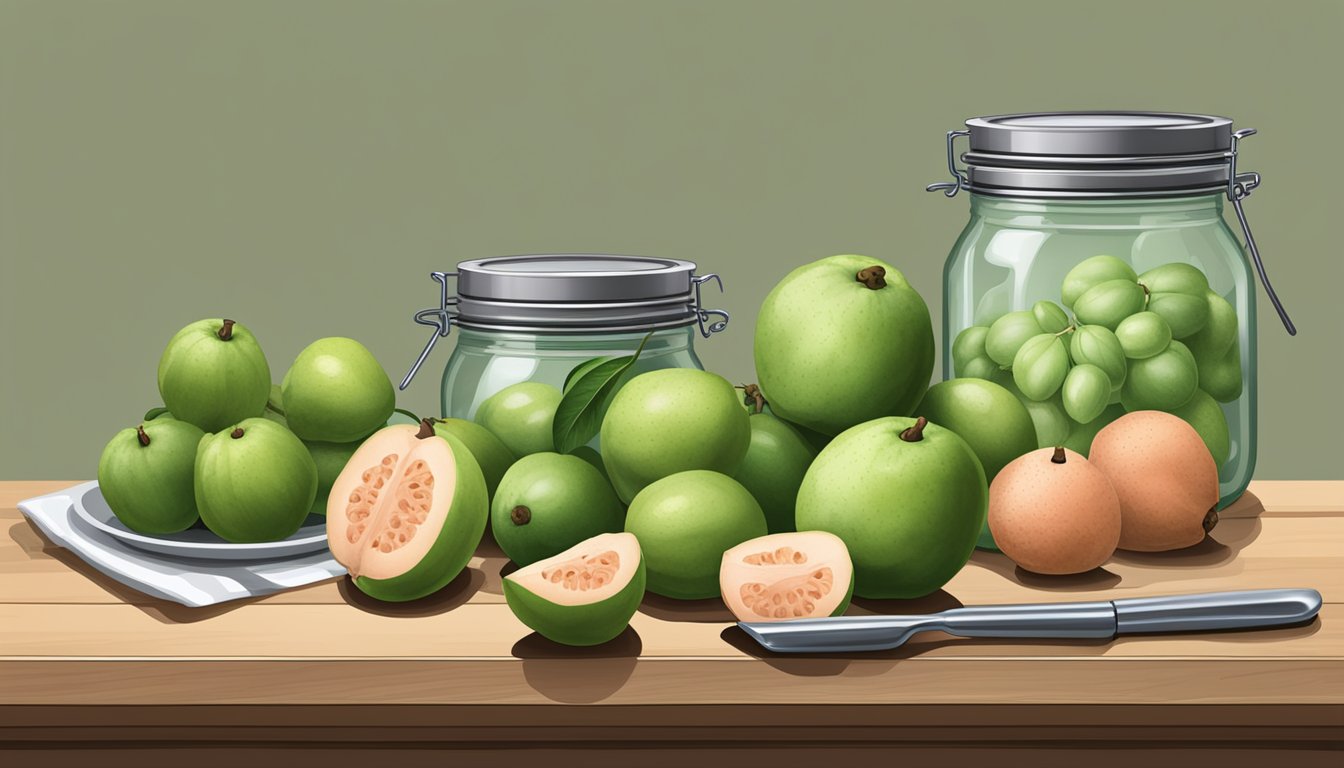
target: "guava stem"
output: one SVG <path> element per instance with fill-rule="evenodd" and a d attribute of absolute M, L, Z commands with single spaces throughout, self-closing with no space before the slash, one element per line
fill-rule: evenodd
<path fill-rule="evenodd" d="M 510 513 L 510 519 L 516 525 L 525 525 L 529 523 L 531 518 L 531 513 L 529 507 L 522 505 L 518 505 L 513 508 Z"/>
<path fill-rule="evenodd" d="M 240 427 L 236 427 L 230 434 L 230 438 L 237 439 L 243 437 L 245 431 Z"/>
<path fill-rule="evenodd" d="M 1061 446 L 1056 446 L 1050 462 L 1057 464 L 1065 464 L 1067 459 L 1066 458 L 1065 449 Z"/>
<path fill-rule="evenodd" d="M 1219 520 L 1219 518 L 1216 505 L 1209 509 L 1202 523 L 1203 529 L 1206 534 L 1211 532 L 1217 524 Z"/>
<path fill-rule="evenodd" d="M 766 402 L 762 393 L 758 385 L 755 383 L 744 385 L 745 403 L 753 403 L 755 407 L 755 413 L 762 413 Z"/>
<path fill-rule="evenodd" d="M 137 427 L 137 437 L 138 441 L 141 446 L 150 446 L 150 438 L 144 430 L 143 423 Z"/>
<path fill-rule="evenodd" d="M 874 290 L 880 289 L 885 287 L 886 283 L 884 279 L 886 273 L 884 268 L 880 266 L 875 265 L 860 270 L 856 275 L 856 281 L 862 283 L 868 288 Z"/>
<path fill-rule="evenodd" d="M 417 439 L 425 439 L 435 435 L 433 420 L 429 418 L 424 418 L 420 420 L 420 428 L 416 435 Z"/>
<path fill-rule="evenodd" d="M 223 324 L 217 335 L 221 340 L 228 341 L 232 339 L 232 331 L 235 321 L 230 319 L 224 319 Z"/>
<path fill-rule="evenodd" d="M 921 416 L 916 419 L 915 424 L 900 433 L 900 439 L 907 442 L 918 442 L 923 440 L 923 431 L 928 424 L 928 420 L 925 417 Z"/>

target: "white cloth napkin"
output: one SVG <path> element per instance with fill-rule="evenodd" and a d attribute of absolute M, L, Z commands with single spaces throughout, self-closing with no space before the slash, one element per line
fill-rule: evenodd
<path fill-rule="evenodd" d="M 20 502 L 17 508 L 52 541 L 73 552 L 90 565 L 115 580 L 147 594 L 192 607 L 200 607 L 243 598 L 267 595 L 344 575 L 347 571 L 324 550 L 297 558 L 250 561 L 224 561 L 173 557 L 142 551 L 126 545 L 81 521 L 73 510 L 74 498 L 80 498 L 94 483 L 88 483 Z"/>

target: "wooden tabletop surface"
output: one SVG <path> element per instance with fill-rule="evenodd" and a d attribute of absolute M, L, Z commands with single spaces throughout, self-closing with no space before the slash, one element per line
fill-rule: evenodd
<path fill-rule="evenodd" d="M 1199 726 L 1234 740 L 1252 730 L 1305 744 L 1338 743 L 1344 721 L 1344 482 L 1259 482 L 1225 514 L 1208 541 L 1187 551 L 1156 554 L 1119 553 L 1102 569 L 1078 577 L 1041 577 L 1022 572 L 1002 555 L 980 552 L 942 591 L 917 601 L 855 600 L 850 613 L 926 612 L 962 605 L 1099 599 L 1252 588 L 1309 587 L 1320 590 L 1326 604 L 1311 624 L 1266 631 L 1068 641 L 971 640 L 927 632 L 897 651 L 849 656 L 771 656 L 750 642 L 718 601 L 678 602 L 650 595 L 624 635 L 592 650 L 559 647 L 533 634 L 512 616 L 501 594 L 500 572 L 508 561 L 486 540 L 467 571 L 440 593 L 412 604 L 381 604 L 364 597 L 343 578 L 264 598 L 193 609 L 155 599 L 118 584 L 43 538 L 17 511 L 16 502 L 75 482 L 0 482 L 0 739 L 111 738 L 107 725 L 144 736 L 172 727 L 178 735 L 230 723 L 238 739 L 262 726 L 318 727 L 335 711 L 354 710 L 347 734 L 386 723 L 455 731 L 464 738 L 486 738 L 502 711 L 526 712 L 534 735 L 580 723 L 627 729 L 658 726 L 711 729 L 727 725 L 779 728 L 826 722 L 837 728 L 932 728 L 952 722 L 1070 728 Z"/>

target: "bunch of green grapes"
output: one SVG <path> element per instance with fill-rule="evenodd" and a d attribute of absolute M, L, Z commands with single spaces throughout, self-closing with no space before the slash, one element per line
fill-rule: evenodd
<path fill-rule="evenodd" d="M 1220 466 L 1228 459 L 1230 445 L 1226 420 L 1217 402 L 1230 402 L 1241 395 L 1242 381 L 1236 310 L 1210 287 L 1202 271 L 1186 263 L 1170 263 L 1138 275 L 1128 263 L 1104 254 L 1080 262 L 1064 277 L 1060 303 L 1038 300 L 1031 309 L 1009 312 L 986 326 L 967 327 L 955 339 L 951 353 L 956 376 L 984 378 L 1002 384 L 1019 397 L 1033 417 L 1040 446 L 1065 445 L 1085 455 L 1096 432 L 1123 413 L 1138 410 L 1161 410 L 1181 416 L 1197 428 Z"/>

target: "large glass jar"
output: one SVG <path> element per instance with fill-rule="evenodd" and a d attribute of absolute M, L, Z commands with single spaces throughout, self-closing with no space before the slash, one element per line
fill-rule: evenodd
<path fill-rule="evenodd" d="M 440 307 L 417 312 L 416 321 L 436 329 L 422 353 L 400 386 L 404 389 L 427 357 L 435 342 L 457 325 L 456 345 L 442 373 L 441 404 L 445 416 L 472 419 L 482 401 L 506 387 L 521 382 L 541 382 L 560 388 L 576 365 L 592 358 L 632 354 L 647 335 L 648 339 L 630 375 L 663 368 L 703 368 L 692 346 L 696 330 L 706 337 L 725 328 L 729 318 L 725 311 L 701 308 L 700 286 L 717 275 L 696 276 L 694 262 L 630 256 L 579 254 L 557 254 L 502 257 L 461 262 L 454 273 L 436 272 L 431 275 L 440 285 Z M 457 277 L 457 296 L 449 296 L 448 277 Z"/>
<path fill-rule="evenodd" d="M 1255 131 L 1231 132 L 1231 120 L 1211 116 L 1143 113 L 1053 113 L 996 116 L 967 120 L 968 130 L 948 133 L 948 162 L 955 181 L 930 186 L 952 195 L 965 188 L 970 194 L 970 218 L 945 262 L 943 318 L 943 377 L 974 376 L 998 381 L 1021 398 L 1036 424 L 1039 446 L 1063 444 L 1085 454 L 1096 432 L 1128 410 L 1165 409 L 1192 423 L 1219 464 L 1221 507 L 1238 498 L 1250 481 L 1256 460 L 1256 285 L 1242 244 L 1223 219 L 1224 200 L 1232 200 L 1245 233 L 1250 256 L 1264 275 L 1240 202 L 1260 182 L 1257 174 L 1236 171 L 1237 141 Z M 1096 370 L 1073 374 L 1085 363 L 1097 364 L 1110 391 L 1086 381 Z M 954 140 L 969 137 L 964 171 L 955 164 Z M 1290 333 L 1296 333 L 1266 280 L 1265 286 Z M 1055 336 L 1061 343 L 1026 344 L 1032 335 Z M 1069 354 L 1037 353 L 1054 345 Z M 1105 360 L 1107 348 L 1124 352 Z"/>

